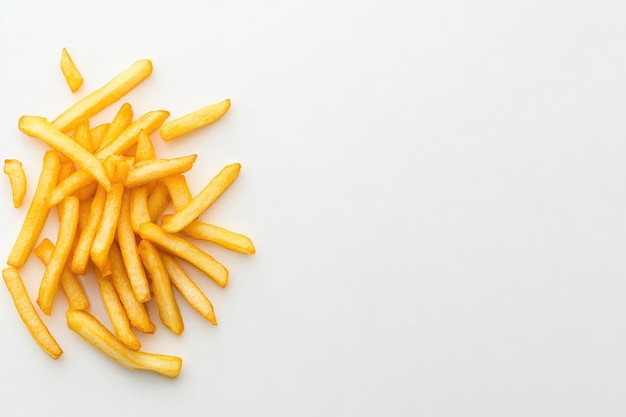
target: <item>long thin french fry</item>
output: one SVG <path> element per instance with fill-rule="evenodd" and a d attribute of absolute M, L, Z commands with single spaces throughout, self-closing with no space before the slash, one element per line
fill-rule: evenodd
<path fill-rule="evenodd" d="M 168 205 L 170 200 L 168 189 L 162 181 L 159 181 L 154 189 L 148 198 L 147 204 L 150 217 L 153 223 L 160 216 Z"/>
<path fill-rule="evenodd" d="M 230 107 L 230 100 L 226 99 L 218 103 L 204 107 L 196 111 L 164 124 L 160 131 L 160 135 L 164 141 L 168 141 L 191 131 L 207 125 L 214 122 L 222 117 L 227 112 Z"/>
<path fill-rule="evenodd" d="M 138 233 L 140 226 L 144 223 L 151 222 L 147 201 L 147 190 L 146 186 L 143 186 L 132 189 L 130 200 L 130 211 L 132 228 L 134 232 Z"/>
<path fill-rule="evenodd" d="M 198 155 L 191 155 L 177 158 L 163 159 L 155 159 L 147 161 L 142 161 L 138 163 L 131 169 L 125 182 L 126 187 L 130 188 L 134 188 L 162 178 L 183 173 L 191 169 Z"/>
<path fill-rule="evenodd" d="M 180 231 L 181 234 L 194 239 L 209 241 L 231 250 L 246 254 L 255 254 L 255 249 L 254 244 L 250 238 L 242 234 L 236 233 L 221 227 L 198 221 L 194 221 Z M 164 215 L 163 219 L 164 221 L 169 217 Z"/>
<path fill-rule="evenodd" d="M 108 256 L 110 246 L 114 238 L 121 208 L 122 197 L 124 190 L 124 185 L 120 182 L 113 182 L 110 191 L 107 195 L 104 207 L 102 218 L 92 244 L 90 254 L 92 260 L 99 270 L 104 270 Z"/>
<path fill-rule="evenodd" d="M 70 269 L 74 274 L 81 275 L 85 275 L 89 260 L 92 244 L 97 232 L 102 219 L 107 194 L 103 187 L 99 186 L 91 205 L 86 225 L 81 231 L 76 245 L 74 250 Z"/>
<path fill-rule="evenodd" d="M 182 175 L 178 175 L 165 178 L 161 179 L 166 186 L 172 200 L 172 203 L 176 211 L 182 210 L 192 199 L 192 195 L 187 184 L 185 176 L 181 174 Z"/>

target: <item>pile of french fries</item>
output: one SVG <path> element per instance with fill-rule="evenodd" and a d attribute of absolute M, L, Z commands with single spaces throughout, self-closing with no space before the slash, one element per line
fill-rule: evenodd
<path fill-rule="evenodd" d="M 179 264 L 179 259 L 183 259 L 201 271 L 222 288 L 228 283 L 228 269 L 186 238 L 209 241 L 244 254 L 255 254 L 254 244 L 247 236 L 198 220 L 199 216 L 219 198 L 237 178 L 240 168 L 238 163 L 227 165 L 194 197 L 183 174 L 194 166 L 197 155 L 169 158 L 157 158 L 150 136 L 157 129 L 163 140 L 168 141 L 220 119 L 229 109 L 231 101 L 225 100 L 168 122 L 169 112 L 161 110 L 151 111 L 135 119 L 131 104 L 124 103 L 111 122 L 91 127 L 89 119 L 121 98 L 152 73 L 151 60 L 139 60 L 101 88 L 82 98 L 51 122 L 42 117 L 22 116 L 17 127 L 24 133 L 46 143 L 52 148 L 45 153 L 35 193 L 2 275 L 20 316 L 37 343 L 52 358 L 59 358 L 63 351 L 48 329 L 27 293 L 19 272 L 32 252 L 45 266 L 36 303 L 44 315 L 50 315 L 59 288 L 64 292 L 68 302 L 66 315 L 68 327 L 112 359 L 127 368 L 147 370 L 172 378 L 179 374 L 183 362 L 179 357 L 142 352 L 140 342 L 133 331 L 154 334 L 156 327 L 149 316 L 146 303 L 155 301 L 161 322 L 175 334 L 182 334 L 184 326 L 173 288 L 177 289 L 188 303 L 213 325 L 217 324 L 212 304 Z M 95 280 L 100 291 L 113 331 L 88 312 L 89 303 L 80 278 L 83 274 Z M 26 190 L 26 176 L 19 161 L 6 159 L 3 171 L 9 176 L 15 208 L 22 206 Z M 62 49 L 61 69 L 72 92 L 78 91 L 83 82 L 83 78 L 67 51 Z M 55 242 L 40 236 L 52 209 L 56 205 L 60 227 Z M 166 212 L 171 203 L 174 212 Z"/>

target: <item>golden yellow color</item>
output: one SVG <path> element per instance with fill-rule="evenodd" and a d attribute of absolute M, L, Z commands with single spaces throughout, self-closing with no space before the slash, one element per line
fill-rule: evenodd
<path fill-rule="evenodd" d="M 181 234 L 191 238 L 213 242 L 225 248 L 245 254 L 255 254 L 255 248 L 251 239 L 243 234 L 239 234 L 218 226 L 198 221 L 194 221 L 180 231 Z M 164 222 L 169 216 L 164 216 Z"/>
<path fill-rule="evenodd" d="M 117 139 L 124 130 L 132 123 L 132 119 L 134 115 L 132 107 L 129 103 L 124 103 L 110 124 L 109 128 L 97 147 L 98 150 L 110 144 L 113 140 Z"/>
<path fill-rule="evenodd" d="M 174 356 L 162 355 L 130 350 L 125 346 L 108 330 L 96 319 L 87 312 L 72 310 L 68 310 L 66 314 L 67 322 L 69 328 L 106 355 L 124 367 L 131 369 L 140 369 L 150 371 L 167 377 L 174 378 L 178 375 L 182 366 L 182 359 Z"/>
<path fill-rule="evenodd" d="M 180 211 L 192 200 L 192 196 L 187 183 L 185 177 L 183 174 L 165 178 L 162 181 L 166 186 L 174 207 L 176 211 Z"/>
<path fill-rule="evenodd" d="M 67 48 L 63 48 L 60 63 L 61 70 L 72 93 L 76 92 L 80 87 L 83 83 L 83 78 L 66 49 Z"/>
<path fill-rule="evenodd" d="M 130 188 L 134 188 L 162 178 L 183 173 L 191 169 L 198 155 L 193 155 L 168 159 L 156 159 L 141 161 L 135 164 L 131 170 L 125 182 L 126 187 Z"/>
<path fill-rule="evenodd" d="M 85 275 L 89 260 L 92 244 L 97 232 L 102 219 L 107 194 L 103 187 L 99 186 L 92 201 L 86 223 L 84 227 L 81 231 L 74 250 L 71 265 L 71 270 L 74 274 L 81 275 Z"/>
<path fill-rule="evenodd" d="M 168 141 L 191 131 L 207 125 L 216 121 L 222 117 L 230 108 L 230 100 L 226 99 L 218 103 L 207 106 L 179 118 L 166 123 L 160 128 L 160 135 L 163 140 Z"/>
<path fill-rule="evenodd" d="M 59 345 L 49 331 L 45 324 L 37 313 L 34 306 L 31 302 L 25 287 L 17 269 L 13 267 L 8 267 L 2 271 L 3 278 L 7 288 L 13 300 L 17 310 L 22 320 L 35 340 L 46 353 L 54 359 L 59 358 L 63 352 Z"/>
<path fill-rule="evenodd" d="M 99 270 L 104 272 L 110 246 L 115 236 L 119 216 L 121 208 L 122 196 L 125 188 L 121 182 L 114 182 L 111 187 L 111 191 L 107 193 L 106 201 L 104 206 L 102 218 L 92 244 L 90 252 L 91 259 Z"/>
<path fill-rule="evenodd" d="M 159 181 L 156 186 L 154 190 L 150 194 L 147 202 L 149 214 L 152 222 L 155 222 L 157 218 L 161 215 L 168 205 L 170 201 L 169 193 L 167 188 L 163 182 Z"/>
<path fill-rule="evenodd" d="M 24 197 L 26 193 L 27 185 L 26 177 L 21 162 L 14 159 L 6 159 L 4 165 L 4 173 L 8 175 L 12 192 L 12 196 L 14 207 L 18 208 L 22 205 Z"/>

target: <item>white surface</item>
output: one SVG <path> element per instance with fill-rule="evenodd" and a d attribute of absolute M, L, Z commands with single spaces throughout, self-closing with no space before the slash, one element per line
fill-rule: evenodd
<path fill-rule="evenodd" d="M 543 1 L 516 2 L 476 1 L 341 1 L 121 2 L 20 1 L 0 2 L 0 157 L 23 159 L 30 179 L 30 199 L 44 146 L 16 131 L 17 120 L 22 113 L 54 117 L 75 99 L 65 85 L 57 64 L 62 46 L 69 49 L 86 80 L 77 98 L 99 86 L 138 58 L 151 57 L 155 74 L 127 97 L 138 114 L 156 108 L 170 109 L 175 116 L 230 96 L 233 109 L 215 126 L 157 149 L 175 156 L 195 151 L 201 155 L 189 178 L 195 191 L 226 163 L 241 161 L 242 175 L 205 218 L 253 237 L 259 252 L 252 258 L 204 246 L 231 269 L 231 285 L 222 291 L 200 275 L 194 275 L 213 300 L 220 325 L 214 329 L 181 302 L 186 331 L 175 338 L 161 324 L 155 336 L 141 337 L 145 350 L 180 355 L 184 360 L 182 375 L 175 381 L 118 367 L 65 328 L 63 297 L 58 299 L 49 325 L 66 352 L 56 363 L 40 351 L 22 325 L 5 290 L 0 291 L 0 415 L 111 415 L 418 416 L 622 416 L 626 411 L 626 261 L 626 123 L 626 31 L 623 2 Z M 12 209 L 7 180 L 1 180 L 0 256 L 7 256 L 25 211 Z M 34 295 L 42 269 L 33 258 L 23 272 Z M 89 283 L 94 311 L 104 319 L 95 287 Z"/>

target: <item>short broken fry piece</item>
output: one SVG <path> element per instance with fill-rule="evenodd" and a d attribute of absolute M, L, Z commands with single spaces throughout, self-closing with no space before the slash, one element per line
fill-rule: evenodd
<path fill-rule="evenodd" d="M 126 368 L 147 370 L 170 378 L 174 378 L 179 374 L 182 364 L 181 358 L 173 356 L 147 353 L 139 351 L 132 351 L 125 346 L 107 329 L 95 318 L 87 312 L 72 310 L 68 310 L 66 315 L 68 327 L 79 335 L 110 358 Z"/>
<path fill-rule="evenodd" d="M 62 210 L 57 240 L 52 255 L 43 275 L 40 286 L 37 302 L 44 314 L 50 315 L 53 303 L 66 262 L 69 256 L 76 233 L 79 215 L 79 202 L 77 197 L 71 196 L 63 200 L 64 209 Z"/>
<path fill-rule="evenodd" d="M 41 140 L 68 157 L 75 163 L 86 171 L 94 178 L 108 191 L 110 190 L 110 182 L 106 174 L 101 161 L 63 133 L 44 118 L 36 116 L 22 116 L 19 121 L 18 126 L 23 133 Z"/>
<path fill-rule="evenodd" d="M 142 239 L 148 240 L 154 243 L 166 251 L 179 257 L 194 265 L 220 286 L 225 287 L 228 281 L 228 270 L 220 263 L 199 248 L 183 238 L 165 232 L 158 226 L 152 223 L 143 223 L 139 229 L 139 233 Z"/>
<path fill-rule="evenodd" d="M 162 227 L 165 232 L 174 233 L 181 230 L 194 220 L 219 198 L 224 191 L 232 184 L 237 177 L 241 166 L 238 162 L 224 167 L 207 185 L 207 186 L 182 209 L 162 223 Z"/>
<path fill-rule="evenodd" d="M 42 169 L 34 196 L 18 236 L 10 254 L 7 263 L 12 266 L 19 268 L 24 264 L 36 243 L 48 217 L 50 210 L 46 202 L 46 198 L 55 186 L 57 182 L 60 170 L 60 161 L 57 152 L 53 150 L 48 150 L 44 156 Z"/>
<path fill-rule="evenodd" d="M 62 132 L 68 132 L 76 128 L 78 124 L 94 115 L 119 99 L 131 90 L 152 73 L 152 62 L 149 60 L 140 60 L 133 64 L 101 88 L 91 93 L 71 106 L 53 121 L 53 125 Z"/>
<path fill-rule="evenodd" d="M 124 184 L 129 188 L 134 188 L 162 178 L 183 173 L 191 169 L 198 155 L 193 155 L 168 159 L 156 159 L 143 161 L 136 163 L 129 173 Z"/>
<path fill-rule="evenodd" d="M 105 308 L 109 317 L 115 333 L 121 342 L 128 348 L 135 351 L 141 347 L 141 344 L 132 331 L 130 324 L 123 306 L 111 280 L 111 277 L 107 277 L 103 276 L 102 272 L 96 268 L 95 273 L 96 279 L 98 284 Z"/>
<path fill-rule="evenodd" d="M 101 270 L 105 269 L 107 259 L 110 246 L 114 239 L 119 216 L 121 207 L 122 196 L 125 188 L 121 182 L 114 182 L 111 186 L 111 191 L 107 193 L 102 218 L 92 244 L 90 253 L 92 261 Z"/>
<path fill-rule="evenodd" d="M 75 274 L 74 274 L 65 266 L 61 276 L 60 284 L 68 300 L 69 306 L 71 309 L 80 310 L 85 310 L 90 306 L 86 295 L 82 287 Z M 34 250 L 35 255 L 41 260 L 44 265 L 48 264 L 52 256 L 54 249 L 54 245 L 49 239 L 45 238 Z"/>
<path fill-rule="evenodd" d="M 102 220 L 107 194 L 105 190 L 99 185 L 96 193 L 92 201 L 85 227 L 81 231 L 74 250 L 70 268 L 73 273 L 79 275 L 85 275 L 87 267 L 89 261 L 91 248 L 95 237 Z"/>
<path fill-rule="evenodd" d="M 193 308 L 213 325 L 217 325 L 213 307 L 210 301 L 176 261 L 173 257 L 163 252 L 162 259 L 168 273 L 171 281 L 187 301 Z"/>
<path fill-rule="evenodd" d="M 154 246 L 148 240 L 142 240 L 138 246 L 138 250 L 146 270 L 151 278 L 153 291 L 157 305 L 161 322 L 175 334 L 178 335 L 183 332 L 184 327 L 178 306 L 173 294 L 171 281 L 160 254 Z"/>
<path fill-rule="evenodd" d="M 230 109 L 230 100 L 226 99 L 218 103 L 204 107 L 196 111 L 164 124 L 160 130 L 160 135 L 163 140 L 168 141 L 191 131 L 207 125 L 214 122 L 223 116 Z"/>
<path fill-rule="evenodd" d="M 83 78 L 81 74 L 75 65 L 72 59 L 65 48 L 63 48 L 60 63 L 61 70 L 72 93 L 76 92 L 80 87 L 83 83 Z"/>
<path fill-rule="evenodd" d="M 4 173 L 8 175 L 12 192 L 12 196 L 14 207 L 18 208 L 22 205 L 24 197 L 26 193 L 27 185 L 26 177 L 21 162 L 14 159 L 6 159 L 4 165 Z"/>
<path fill-rule="evenodd" d="M 28 295 L 27 291 L 16 267 L 7 267 L 2 272 L 3 278 L 20 316 L 22 320 L 35 340 L 44 351 L 54 359 L 58 358 L 64 353 L 38 314 Z"/>
<path fill-rule="evenodd" d="M 180 231 L 180 233 L 191 238 L 213 242 L 225 248 L 245 254 L 255 254 L 255 249 L 252 240 L 248 237 L 211 224 L 198 221 L 194 221 Z M 168 216 L 164 216 L 164 220 L 168 218 Z"/>

